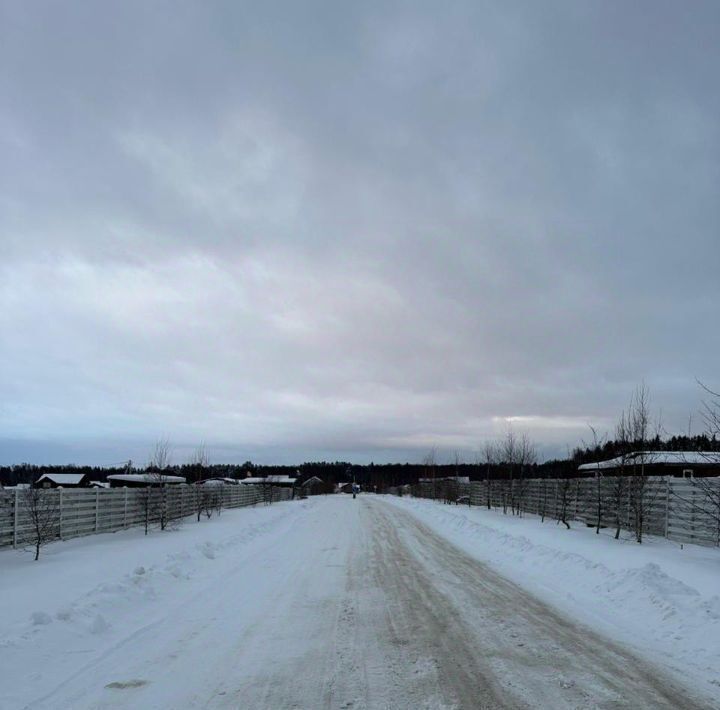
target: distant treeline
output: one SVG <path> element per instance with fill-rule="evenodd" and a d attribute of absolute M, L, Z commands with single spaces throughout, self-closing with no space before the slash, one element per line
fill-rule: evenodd
<path fill-rule="evenodd" d="M 241 465 L 223 464 L 212 464 L 202 467 L 190 464 L 170 466 L 163 471 L 167 474 L 185 476 L 189 483 L 211 477 L 244 478 L 248 476 L 286 475 L 297 476 L 300 482 L 317 475 L 330 488 L 336 484 L 354 480 L 363 486 L 383 490 L 388 487 L 416 483 L 420 477 L 468 476 L 471 480 L 489 477 L 501 478 L 507 475 L 507 467 L 501 463 L 488 465 L 484 463 L 432 464 L 434 465 L 407 463 L 360 465 L 337 461 L 333 462 L 307 462 L 298 466 L 260 465 L 247 462 Z M 17 465 L 0 467 L 0 482 L 4 485 L 15 485 L 19 483 L 32 483 L 45 473 L 76 473 L 87 474 L 90 480 L 105 481 L 108 475 L 128 472 L 127 467 L 112 467 L 82 466 L 72 464 L 43 466 L 23 463 Z M 534 477 L 565 476 L 577 470 L 577 463 L 572 460 L 558 460 L 528 466 L 524 474 Z M 147 470 L 143 468 L 132 468 L 135 472 Z"/>
<path fill-rule="evenodd" d="M 354 480 L 366 488 L 382 490 L 388 487 L 416 483 L 419 478 L 454 476 L 467 476 L 472 480 L 505 478 L 508 474 L 508 464 L 503 462 L 486 463 L 481 461 L 470 463 L 427 464 L 407 463 L 357 465 L 346 462 L 308 462 L 297 466 L 261 465 L 248 461 L 240 465 L 230 464 L 212 464 L 205 466 L 194 464 L 172 465 L 162 471 L 167 474 L 184 476 L 190 483 L 210 477 L 244 478 L 250 476 L 284 475 L 297 476 L 300 482 L 317 475 L 330 489 L 335 484 Z M 516 469 L 513 474 L 536 478 L 560 478 L 577 475 L 578 464 L 613 458 L 629 450 L 684 451 L 720 451 L 720 441 L 703 435 L 695 436 L 673 436 L 661 441 L 659 437 L 647 442 L 644 446 L 608 441 L 599 446 L 575 449 L 571 458 L 548 461 L 523 467 L 522 471 Z M 16 465 L 0 467 L 0 483 L 7 485 L 33 482 L 44 473 L 86 473 L 91 480 L 104 481 L 108 475 L 129 472 L 126 467 L 79 466 L 74 464 L 42 466 L 24 463 Z M 141 468 L 133 467 L 132 471 L 145 471 Z"/>
<path fill-rule="evenodd" d="M 503 464 L 494 464 L 489 467 L 479 463 L 439 464 L 432 465 L 408 463 L 359 465 L 339 461 L 335 462 L 307 462 L 298 466 L 262 465 L 247 462 L 241 465 L 223 464 L 212 464 L 202 467 L 190 464 L 172 465 L 163 470 L 164 474 L 184 476 L 190 483 L 210 477 L 244 478 L 248 476 L 286 475 L 296 476 L 300 482 L 316 476 L 329 486 L 354 480 L 363 486 L 382 490 L 387 487 L 415 483 L 422 477 L 468 476 L 472 479 L 485 478 L 489 469 L 491 477 L 501 478 L 506 474 Z M 4 485 L 33 482 L 46 473 L 76 473 L 87 474 L 90 480 L 103 481 L 110 475 L 129 472 L 126 467 L 113 467 L 109 468 L 69 464 L 43 466 L 23 463 L 17 465 L 0 467 L 0 482 Z M 578 466 L 572 461 L 555 461 L 527 467 L 527 473 L 533 477 L 556 475 L 559 470 L 575 470 Z M 132 472 L 143 472 L 145 468 L 133 468 Z"/>

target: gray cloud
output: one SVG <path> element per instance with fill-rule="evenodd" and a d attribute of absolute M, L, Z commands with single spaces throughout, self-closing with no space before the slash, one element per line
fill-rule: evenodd
<path fill-rule="evenodd" d="M 609 428 L 636 383 L 645 378 L 669 428 L 684 428 L 699 399 L 694 376 L 714 382 L 719 339 L 714 323 L 720 291 L 719 180 L 717 4 L 711 3 L 490 3 L 364 3 L 352 8 L 332 3 L 247 5 L 219 3 L 4 4 L 0 26 L 0 150 L 0 361 L 0 459 L 66 457 L 114 460 L 166 433 L 181 447 L 204 438 L 219 457 L 291 460 L 295 457 L 417 458 L 430 446 L 469 451 L 512 421 L 557 451 L 586 435 L 586 422 Z"/>

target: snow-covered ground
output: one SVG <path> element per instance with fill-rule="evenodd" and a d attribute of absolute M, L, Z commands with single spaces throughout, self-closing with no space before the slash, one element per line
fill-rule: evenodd
<path fill-rule="evenodd" d="M 436 532 L 528 591 L 569 615 L 613 638 L 632 646 L 642 653 L 685 677 L 691 676 L 712 694 L 720 697 L 720 549 L 681 544 L 648 535 L 641 546 L 627 536 L 616 542 L 613 530 L 599 533 L 575 521 L 570 530 L 552 520 L 541 522 L 538 516 L 517 517 L 482 508 L 447 505 L 429 500 L 386 496 L 385 500 L 411 513 Z"/>
<path fill-rule="evenodd" d="M 581 529 L 565 534 L 553 525 L 416 500 L 340 495 L 225 511 L 219 519 L 186 522 L 179 530 L 143 536 L 141 529 L 60 542 L 45 549 L 38 563 L 22 551 L 0 550 L 0 708 L 88 709 L 93 708 L 368 708 L 719 708 L 720 687 L 712 684 L 710 669 L 717 658 L 717 551 L 687 548 L 681 552 L 655 540 L 642 548 L 593 537 Z M 667 676 L 642 659 L 648 654 L 703 681 L 700 698 L 681 680 Z M 635 654 L 592 631 L 592 626 L 635 646 Z M 520 584 L 505 581 L 492 567 Z"/>
<path fill-rule="evenodd" d="M 289 533 L 295 521 L 313 507 L 309 503 L 285 502 L 267 506 L 224 510 L 220 516 L 198 522 L 188 518 L 177 531 L 152 531 L 146 538 L 140 528 L 114 533 L 78 538 L 42 548 L 40 561 L 34 562 L 30 551 L 0 550 L 0 708 L 9 710 L 47 701 L 42 707 L 87 707 L 81 699 L 76 706 L 62 694 L 64 683 L 71 687 L 86 673 L 88 677 L 79 686 L 92 685 L 99 659 L 118 651 L 127 658 L 143 658 L 133 639 L 161 638 L 175 617 L 181 624 L 181 609 L 192 601 L 200 601 L 210 617 L 220 614 L 243 614 L 243 607 L 253 607 L 259 593 L 267 593 L 262 577 L 256 574 L 258 557 L 269 547 L 286 549 L 288 557 L 293 551 Z"/>

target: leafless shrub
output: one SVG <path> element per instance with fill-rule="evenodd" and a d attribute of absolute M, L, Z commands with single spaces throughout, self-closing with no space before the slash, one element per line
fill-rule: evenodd
<path fill-rule="evenodd" d="M 204 443 L 201 443 L 193 452 L 190 457 L 187 464 L 186 469 L 188 471 L 191 482 L 196 482 L 204 480 L 207 476 L 209 465 L 209 459 L 206 448 Z"/>
<path fill-rule="evenodd" d="M 423 477 L 426 481 L 430 481 L 431 487 L 431 496 L 434 500 L 438 497 L 437 482 L 436 455 L 436 449 L 433 447 L 423 459 L 422 463 L 423 469 Z"/>
<path fill-rule="evenodd" d="M 537 460 L 537 454 L 535 445 L 529 438 L 527 434 L 523 433 L 516 442 L 516 458 L 515 465 L 517 466 L 516 493 L 514 497 L 515 506 L 517 515 L 522 515 L 525 503 L 525 499 L 529 485 L 529 469 Z"/>
<path fill-rule="evenodd" d="M 636 388 L 631 399 L 626 420 L 630 440 L 635 448 L 639 448 L 639 455 L 634 457 L 629 484 L 629 502 L 631 517 L 631 526 L 637 542 L 642 544 L 644 531 L 648 514 L 656 495 L 657 488 L 653 490 L 648 484 L 648 479 L 645 472 L 645 467 L 647 460 L 646 452 L 650 438 L 651 421 L 649 388 L 643 383 Z M 656 427 L 660 427 L 658 419 Z"/>
<path fill-rule="evenodd" d="M 710 399 L 703 401 L 703 410 L 702 414 L 706 425 L 706 432 L 708 437 L 713 440 L 720 439 L 720 393 L 709 388 L 701 382 L 698 383 Z"/>
<path fill-rule="evenodd" d="M 262 495 L 263 501 L 265 505 L 271 505 L 274 501 L 274 487 L 270 478 L 271 477 L 266 477 L 263 481 L 261 485 Z"/>
<path fill-rule="evenodd" d="M 570 525 L 567 519 L 571 494 L 571 489 L 572 479 L 566 477 L 556 480 L 556 517 L 557 523 L 563 523 L 570 530 Z"/>
<path fill-rule="evenodd" d="M 212 489 L 199 482 L 205 480 L 209 463 L 207 452 L 204 444 L 200 444 L 191 455 L 187 467 L 192 477 L 196 483 L 193 493 L 193 502 L 198 523 L 204 513 L 207 518 L 211 517 L 214 509 L 213 500 Z"/>
<path fill-rule="evenodd" d="M 196 516 L 199 523 L 203 514 L 208 518 L 212 517 L 213 509 L 212 492 L 210 488 L 203 484 L 196 484 L 194 487 L 193 496 L 193 500 Z"/>
<path fill-rule="evenodd" d="M 690 479 L 694 495 L 687 497 L 675 491 L 674 496 L 688 507 L 690 511 L 702 521 L 706 522 L 707 527 L 711 529 L 714 536 L 715 544 L 720 546 L 720 480 L 716 478 L 700 477 L 695 476 Z"/>
<path fill-rule="evenodd" d="M 171 448 L 168 438 L 157 440 L 149 459 L 146 472 L 148 485 L 139 492 L 138 500 L 143 513 L 145 534 L 147 535 L 150 525 L 158 524 L 161 530 L 165 530 L 169 527 L 175 527 L 179 525 L 181 520 L 181 506 L 173 507 L 171 503 L 166 480 L 167 470 L 171 463 Z"/>
<path fill-rule="evenodd" d="M 142 516 L 144 529 L 144 534 L 147 535 L 151 526 L 156 522 L 156 511 L 158 507 L 158 503 L 157 499 L 159 495 L 159 490 L 149 485 L 147 485 L 137 490 L 136 499 L 138 506 L 142 512 Z"/>
<path fill-rule="evenodd" d="M 708 522 L 714 532 L 716 544 L 720 546 L 720 480 L 716 477 L 691 476 L 690 480 L 694 494 L 688 498 L 676 492 L 674 496 L 684 503 L 692 512 Z M 720 438 L 720 394 L 699 381 L 700 385 L 709 399 L 704 401 L 702 414 L 706 426 L 705 435 L 713 442 Z M 708 463 L 717 464 L 718 453 L 708 453 Z"/>
<path fill-rule="evenodd" d="M 538 482 L 540 489 L 539 513 L 541 517 L 541 522 L 544 522 L 547 514 L 548 490 L 548 484 L 547 479 L 543 478 Z"/>
<path fill-rule="evenodd" d="M 603 517 L 605 513 L 606 503 L 606 498 L 605 489 L 603 485 L 603 478 L 602 469 L 598 466 L 595 472 L 595 488 L 594 493 L 595 521 L 595 526 L 596 534 L 599 534 L 602 524 Z M 601 448 L 605 441 L 606 437 L 599 437 L 596 429 L 588 424 L 592 434 L 592 444 L 593 450 L 597 451 Z"/>
<path fill-rule="evenodd" d="M 219 516 L 223 510 L 225 497 L 225 492 L 226 486 L 222 483 L 213 487 L 213 492 L 211 500 L 214 512 Z"/>
<path fill-rule="evenodd" d="M 35 551 L 34 559 L 38 561 L 41 547 L 57 539 L 60 533 L 60 497 L 57 490 L 30 487 L 22 491 L 22 501 L 25 513 L 30 524 L 30 542 Z"/>
<path fill-rule="evenodd" d="M 492 497 L 493 481 L 491 478 L 491 470 L 498 462 L 499 457 L 496 442 L 489 441 L 484 444 L 482 454 L 483 458 L 483 462 L 485 466 L 486 481 L 486 506 L 489 511 L 492 506 Z"/>
<path fill-rule="evenodd" d="M 508 505 L 513 515 L 522 515 L 525 499 L 529 485 L 528 476 L 528 469 L 536 460 L 536 448 L 525 432 L 519 436 L 509 427 L 503 440 L 496 445 L 496 456 L 504 464 L 506 476 L 501 482 L 503 513 L 507 513 Z"/>
<path fill-rule="evenodd" d="M 147 466 L 148 470 L 153 470 L 157 472 L 162 472 L 171 465 L 171 449 L 169 440 L 166 437 L 156 442 L 150 456 Z"/>

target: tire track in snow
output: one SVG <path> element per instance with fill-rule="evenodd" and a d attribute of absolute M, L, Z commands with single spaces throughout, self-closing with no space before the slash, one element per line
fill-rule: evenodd
<path fill-rule="evenodd" d="M 570 621 L 440 537 L 408 513 L 374 500 L 370 506 L 383 542 L 378 553 L 386 556 L 384 575 L 389 593 L 398 599 L 400 633 L 416 633 L 435 653 L 430 655 L 437 668 L 437 680 L 452 708 L 609 708 L 696 709 L 713 707 L 623 648 L 588 629 Z M 383 547 L 391 549 L 392 553 L 383 553 Z"/>

